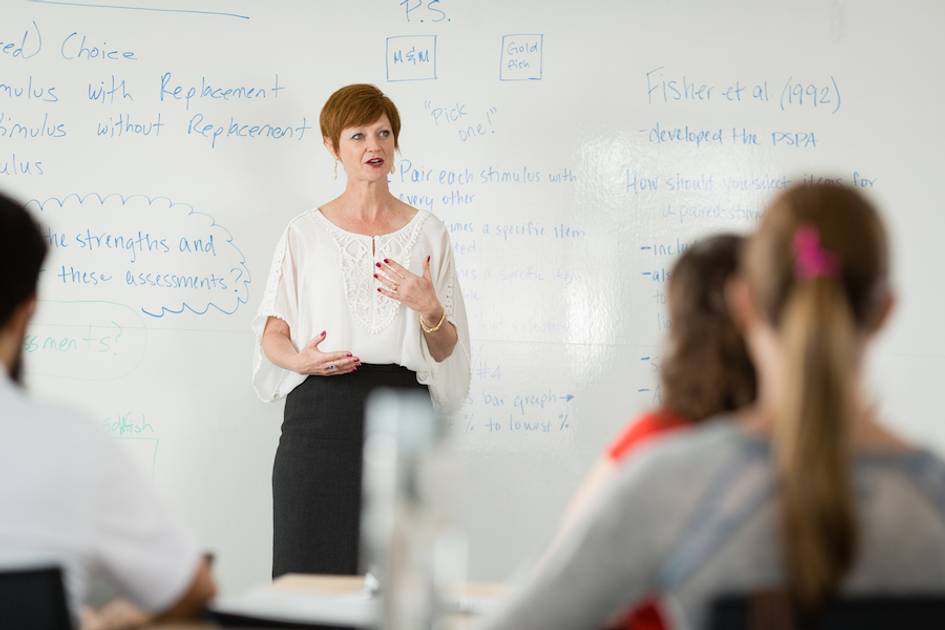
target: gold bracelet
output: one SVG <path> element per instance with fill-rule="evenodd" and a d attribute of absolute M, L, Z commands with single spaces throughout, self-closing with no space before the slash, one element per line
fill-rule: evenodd
<path fill-rule="evenodd" d="M 430 334 L 437 332 L 442 326 L 446 319 L 446 310 L 444 307 L 443 312 L 441 317 L 437 323 L 432 327 L 427 327 L 423 319 L 422 315 L 419 316 L 420 323 L 422 329 L 425 333 Z"/>

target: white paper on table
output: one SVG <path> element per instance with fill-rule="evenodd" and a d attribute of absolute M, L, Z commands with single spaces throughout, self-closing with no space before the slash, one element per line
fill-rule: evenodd
<path fill-rule="evenodd" d="M 367 627 L 376 626 L 380 616 L 380 600 L 363 591 L 352 593 L 312 593 L 278 589 L 268 586 L 251 590 L 239 596 L 219 598 L 211 605 L 211 610 L 224 614 L 244 616 L 264 620 L 299 623 L 315 623 Z"/>

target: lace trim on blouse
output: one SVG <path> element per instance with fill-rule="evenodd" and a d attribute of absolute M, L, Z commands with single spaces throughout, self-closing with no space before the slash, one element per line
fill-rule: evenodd
<path fill-rule="evenodd" d="M 438 296 L 442 301 L 446 314 L 446 319 L 452 319 L 453 315 L 453 283 L 451 277 L 447 283 L 442 296 Z"/>
<path fill-rule="evenodd" d="M 404 227 L 393 233 L 372 237 L 346 231 L 334 224 L 318 210 L 314 210 L 326 228 L 338 247 L 347 303 L 353 315 L 374 335 L 392 324 L 402 304 L 377 292 L 374 277 L 376 260 L 389 258 L 404 264 L 408 262 L 424 222 L 431 215 L 421 211 Z"/>

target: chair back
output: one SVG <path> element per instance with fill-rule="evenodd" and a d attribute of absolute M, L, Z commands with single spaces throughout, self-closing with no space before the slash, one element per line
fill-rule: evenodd
<path fill-rule="evenodd" d="M 889 628 L 908 628 L 912 630 L 927 630 L 945 628 L 945 594 L 883 595 L 867 595 L 847 596 L 833 600 L 814 618 L 804 618 L 798 614 L 784 591 L 765 591 L 756 593 L 724 596 L 715 601 L 710 610 L 708 629 L 713 630 L 843 630 L 853 628 L 860 630 L 885 630 Z"/>
<path fill-rule="evenodd" d="M 68 607 L 61 569 L 57 566 L 0 571 L 0 628 L 8 628 L 20 630 L 72 630 L 73 626 Z"/>

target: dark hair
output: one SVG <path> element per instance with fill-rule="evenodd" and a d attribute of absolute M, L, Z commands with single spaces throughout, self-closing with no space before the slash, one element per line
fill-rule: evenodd
<path fill-rule="evenodd" d="M 778 468 L 784 562 L 789 590 L 800 607 L 812 613 L 833 594 L 855 559 L 858 537 L 849 459 L 856 356 L 859 337 L 876 324 L 888 293 L 889 255 L 885 230 L 875 207 L 855 189 L 836 184 L 795 185 L 774 199 L 764 213 L 758 229 L 747 245 L 742 274 L 747 280 L 751 297 L 762 315 L 777 332 L 784 351 L 784 391 L 774 424 L 773 443 Z M 800 244 L 813 238 L 815 263 L 830 262 L 810 273 Z"/>
<path fill-rule="evenodd" d="M 675 414 L 693 421 L 702 420 L 717 414 L 738 409 L 752 402 L 756 394 L 755 372 L 742 337 L 729 313 L 726 300 L 726 284 L 737 269 L 739 253 L 745 238 L 734 234 L 721 234 L 697 241 L 684 252 L 673 266 L 668 284 L 668 306 L 670 321 L 668 341 L 660 367 L 664 407 Z"/>
<path fill-rule="evenodd" d="M 0 327 L 6 326 L 16 309 L 35 295 L 39 273 L 47 251 L 47 246 L 39 225 L 32 217 L 23 205 L 0 193 Z"/>
<path fill-rule="evenodd" d="M 375 86 L 370 84 L 352 84 L 336 90 L 325 103 L 320 114 L 320 126 L 323 137 L 330 139 L 335 152 L 339 149 L 340 135 L 343 129 L 354 126 L 372 124 L 383 115 L 387 115 L 394 138 L 395 148 L 399 148 L 399 137 L 401 123 L 398 111 L 391 99 Z"/>

